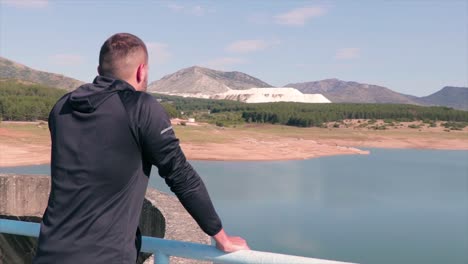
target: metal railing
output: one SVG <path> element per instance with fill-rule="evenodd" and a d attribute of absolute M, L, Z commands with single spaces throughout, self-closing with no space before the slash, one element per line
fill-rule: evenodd
<path fill-rule="evenodd" d="M 207 261 L 211 261 L 216 263 L 237 264 L 253 264 L 260 263 L 264 264 L 269 263 L 296 264 L 347 264 L 344 262 L 318 259 L 295 256 L 264 252 L 249 250 L 244 250 L 231 253 L 224 253 L 213 246 L 158 238 L 143 236 L 142 241 L 142 252 L 154 254 L 154 262 L 158 264 L 169 264 L 169 256 L 175 256 L 185 258 Z M 0 233 L 28 236 L 34 237 L 38 237 L 40 228 L 40 224 L 38 223 L 19 221 L 4 219 L 0 219 Z"/>

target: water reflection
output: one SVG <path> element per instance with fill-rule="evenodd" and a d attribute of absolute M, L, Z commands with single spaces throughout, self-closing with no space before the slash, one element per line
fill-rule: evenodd
<path fill-rule="evenodd" d="M 232 233 L 246 237 L 254 249 L 314 257 L 366 263 L 468 263 L 468 151 L 404 150 L 371 149 L 371 156 L 341 156 L 299 161 L 269 162 L 192 162 L 204 180 L 227 230 Z M 32 173 L 49 174 L 49 165 L 14 168 L 1 168 L 0 172 Z M 157 170 L 153 170 L 149 185 L 169 193 L 167 186 L 157 175 Z"/>

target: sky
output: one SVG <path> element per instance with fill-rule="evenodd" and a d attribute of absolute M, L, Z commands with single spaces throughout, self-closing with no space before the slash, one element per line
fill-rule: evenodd
<path fill-rule="evenodd" d="M 99 49 L 104 41 L 114 33 L 127 32 L 137 35 L 146 43 L 150 54 L 150 82 L 181 69 L 195 65 L 226 71 L 240 71 L 258 78 L 274 86 L 285 86 L 286 84 L 334 78 L 384 86 L 398 92 L 419 96 L 430 95 L 445 86 L 468 86 L 468 0 L 411 0 L 297 1 L 264 0 L 236 1 L 155 1 L 107 0 L 100 1 L 78 0 L 0 0 L 0 56 L 7 58 L 36 69 L 61 74 L 90 83 L 97 73 Z"/>

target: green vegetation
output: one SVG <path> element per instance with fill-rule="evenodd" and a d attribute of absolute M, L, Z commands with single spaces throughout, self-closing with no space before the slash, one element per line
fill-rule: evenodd
<path fill-rule="evenodd" d="M 178 96 L 174 96 L 158 94 L 152 94 L 162 102 L 168 103 L 174 105 L 175 108 L 180 111 L 183 111 L 185 115 L 190 115 L 196 112 L 207 112 L 213 109 L 217 109 L 227 107 L 235 109 L 237 106 L 241 107 L 246 104 L 235 101 L 225 100 L 204 99 L 198 98 L 190 98 Z"/>
<path fill-rule="evenodd" d="M 248 104 L 234 101 L 201 99 L 162 95 L 156 95 L 156 97 L 167 103 L 171 104 L 179 111 L 184 113 L 181 117 L 194 117 L 198 120 L 209 122 L 215 124 L 223 123 L 223 125 L 235 124 L 239 122 L 256 123 L 264 123 L 279 124 L 302 127 L 322 127 L 324 123 L 333 122 L 340 122 L 345 119 L 370 119 L 368 125 L 375 124 L 378 119 L 383 119 L 388 126 L 393 126 L 398 122 L 408 122 L 418 120 L 425 120 L 432 123 L 438 120 L 454 122 L 468 122 L 468 111 L 457 110 L 446 107 L 427 107 L 412 105 L 390 104 L 312 104 L 285 102 Z M 382 126 L 371 127 L 378 130 L 386 129 Z"/>
<path fill-rule="evenodd" d="M 408 127 L 408 128 L 417 129 L 421 128 L 421 126 L 419 125 L 414 124 L 410 124 Z"/>
<path fill-rule="evenodd" d="M 162 102 L 161 104 L 162 106 L 171 118 L 179 118 L 181 115 L 179 111 L 171 104 L 166 102 Z"/>
<path fill-rule="evenodd" d="M 387 128 L 387 126 L 385 125 L 376 125 L 368 127 L 369 129 L 380 130 L 386 130 Z"/>
<path fill-rule="evenodd" d="M 450 130 L 463 130 L 468 124 L 468 122 L 446 122 L 441 125 Z"/>
<path fill-rule="evenodd" d="M 66 93 L 66 91 L 61 89 L 47 87 L 35 84 L 24 84 L 17 81 L 7 80 L 2 80 L 0 83 L 0 120 L 26 121 L 47 120 L 49 112 L 58 99 Z"/>
<path fill-rule="evenodd" d="M 36 84 L 27 84 L 19 82 L 15 80 L 0 80 L 0 120 L 11 121 L 24 121 L 47 120 L 50 111 L 58 99 L 64 95 L 67 91 L 60 89 L 48 87 Z M 162 102 L 162 105 L 165 109 L 171 118 L 180 117 L 180 112 L 170 103 L 166 102 Z"/>
<path fill-rule="evenodd" d="M 446 107 L 427 107 L 411 105 L 381 104 L 314 104 L 283 102 L 277 103 L 266 103 L 248 104 L 235 101 L 188 98 L 155 94 L 156 96 L 171 117 L 178 117 L 185 118 L 192 117 L 199 121 L 207 122 L 221 127 L 234 126 L 244 123 L 261 123 L 280 124 L 301 127 L 325 127 L 326 123 L 333 122 L 333 127 L 347 126 L 342 121 L 346 119 L 369 119 L 368 123 L 362 123 L 360 127 L 369 126 L 370 129 L 382 130 L 389 126 L 393 126 L 399 122 L 421 120 L 430 126 L 435 126 L 435 121 L 447 121 L 444 125 L 447 129 L 460 130 L 468 125 L 468 111 L 456 110 Z M 0 84 L 0 120 L 26 121 L 47 120 L 48 114 L 55 103 L 66 91 L 34 84 L 27 84 L 12 80 L 2 80 Z M 377 125 L 377 119 L 384 119 L 384 125 Z"/>

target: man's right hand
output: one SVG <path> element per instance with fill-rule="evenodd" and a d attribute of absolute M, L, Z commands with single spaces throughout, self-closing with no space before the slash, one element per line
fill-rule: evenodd
<path fill-rule="evenodd" d="M 248 250 L 250 249 L 244 239 L 240 237 L 231 237 L 226 234 L 223 228 L 218 234 L 217 234 L 213 236 L 213 237 L 216 242 L 216 247 L 221 250 L 225 252 L 232 252 L 240 250 Z"/>

